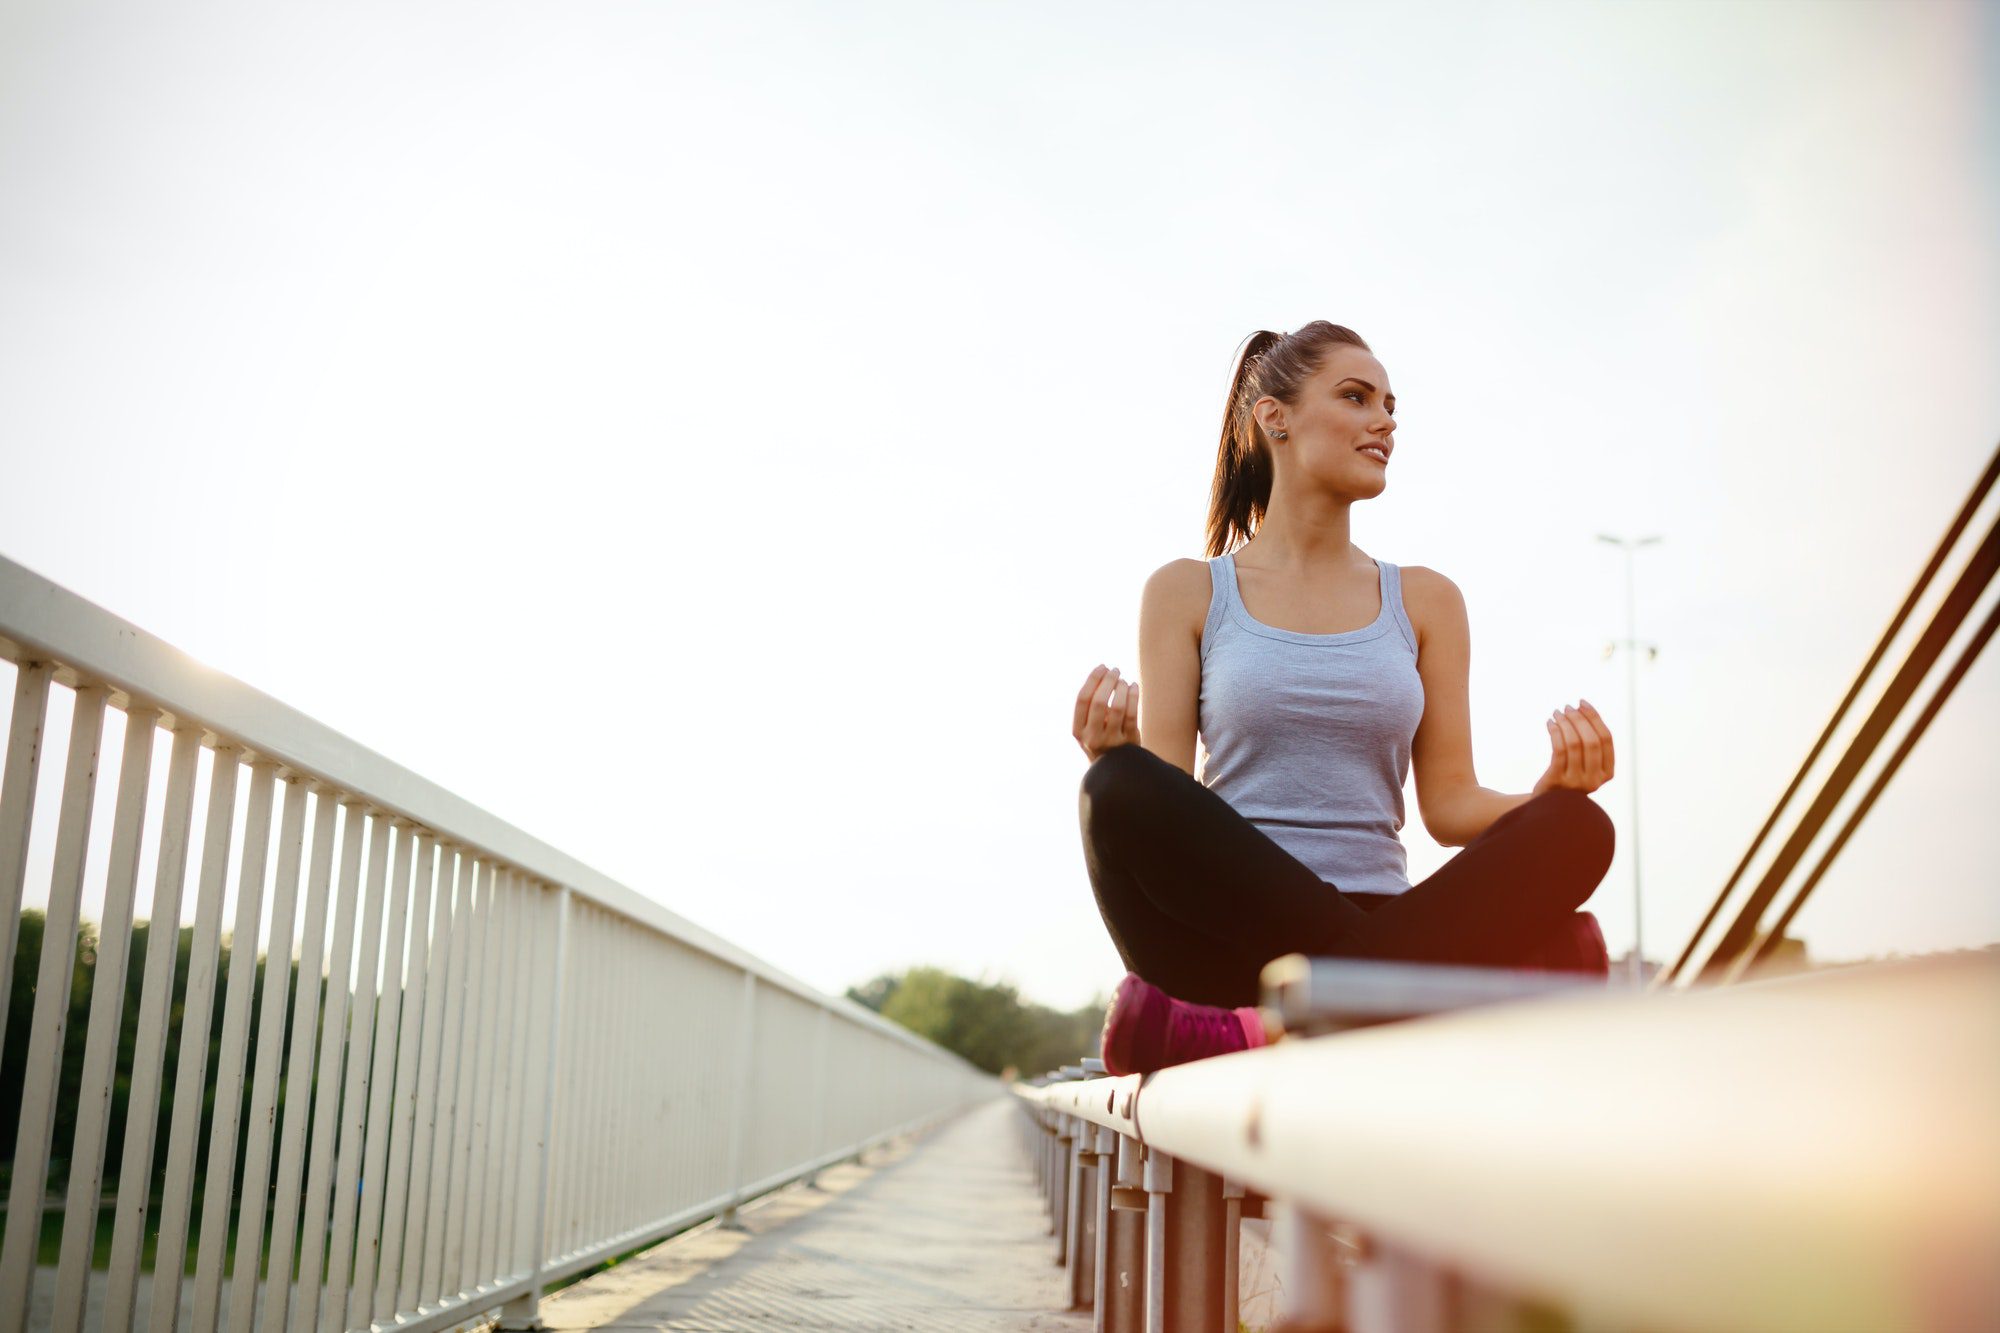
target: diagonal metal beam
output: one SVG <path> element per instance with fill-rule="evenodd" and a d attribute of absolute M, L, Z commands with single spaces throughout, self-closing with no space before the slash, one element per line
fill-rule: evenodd
<path fill-rule="evenodd" d="M 1794 828 L 1775 859 L 1704 959 L 1694 961 L 1746 872 L 1781 821 L 1854 704 L 1876 677 L 1890 649 L 1969 528 L 2000 475 L 2000 451 L 1996 451 L 1912 588 L 1800 768 L 1673 964 L 1655 977 L 1654 986 L 1725 979 L 1750 947 L 1758 943 L 1761 919 L 1868 760 L 1930 673 L 1990 582 L 2000 561 L 2000 530 L 1991 528 L 1815 799 Z"/>
<path fill-rule="evenodd" d="M 1815 866 L 1784 907 L 1775 922 L 1762 931 L 1754 947 L 1740 954 L 1727 979 L 1733 983 L 1771 954 L 1800 909 L 1931 724 L 2000 626 L 2000 603 L 1990 608 L 1980 627 L 1945 676 L 1883 768 Z"/>

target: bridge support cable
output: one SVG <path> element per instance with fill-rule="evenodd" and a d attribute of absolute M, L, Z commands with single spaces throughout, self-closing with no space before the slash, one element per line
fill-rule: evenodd
<path fill-rule="evenodd" d="M 1652 980 L 1654 988 L 1723 982 L 1744 975 L 1754 956 L 1773 948 L 1778 937 L 1762 924 L 1810 849 L 1887 736 L 1924 687 L 1989 588 L 2000 559 L 2000 523 L 1988 515 L 1981 536 L 1980 513 L 1989 507 L 2000 472 L 2000 453 L 1996 451 L 1811 750 L 1677 957 Z M 1872 695 L 1876 700 L 1803 810 L 1786 820 L 1860 701 Z M 1921 607 L 1935 599 L 1936 607 L 1892 674 L 1887 669 Z M 1782 913 L 1788 922 L 1805 898 L 1794 888 Z M 1773 840 L 1780 845 L 1753 881 L 1751 870 Z M 1948 694 L 1962 670 L 1931 690 Z M 1947 582 L 1939 576 L 1955 564 L 1959 571 Z M 1824 860 L 1811 879 L 1814 885 L 1827 866 Z"/>
<path fill-rule="evenodd" d="M 1942 679 L 1880 771 L 1805 879 L 1801 881 L 1774 921 L 1760 930 L 1755 946 L 1740 953 L 1725 980 L 1739 981 L 1754 967 L 1768 958 L 1783 938 L 1801 908 L 1975 662 L 1987 646 L 2000 624 L 2000 605 L 1992 606 L 1968 643 Z"/>

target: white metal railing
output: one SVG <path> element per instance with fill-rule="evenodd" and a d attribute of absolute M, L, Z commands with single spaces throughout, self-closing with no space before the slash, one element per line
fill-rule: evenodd
<path fill-rule="evenodd" d="M 0 1034 L 4 1034 L 24 887 L 47 874 L 48 898 L 0 1259 L 0 1326 L 123 1329 L 451 1328 L 500 1307 L 503 1325 L 532 1326 L 539 1293 L 552 1282 L 999 1090 L 990 1076 L 845 999 L 829 998 L 537 840 L 1 557 L 0 658 L 13 663 L 13 703 L 0 790 Z M 71 1142 L 54 1142 L 79 919 L 87 882 L 104 897 Z M 91 1266 L 119 1077 L 129 1080 L 107 1270 Z M 125 1009 L 140 882 L 153 887 L 135 1023 Z M 43 733 L 69 697 L 60 784 L 40 771 Z M 36 1266 L 45 1210 L 64 1218 L 54 1274 Z M 47 1199 L 52 1161 L 68 1167 L 61 1200 Z M 102 751 L 116 747 L 109 791 L 97 791 Z M 192 926 L 185 975 L 177 977 L 177 935 Z M 160 1260 L 142 1264 L 150 1222 Z M 120 1027 L 137 1034 L 125 1065 Z"/>
<path fill-rule="evenodd" d="M 1825 971 L 1693 993 L 1548 993 L 1506 1000 L 1506 988 L 1545 989 L 1548 979 L 1349 960 L 1279 960 L 1266 969 L 1267 1004 L 1292 1026 L 1315 1016 L 1370 1025 L 1123 1078 L 1089 1077 L 1081 1067 L 1017 1092 L 1077 1305 L 1094 1305 L 1106 1333 L 1235 1331 L 1236 1228 L 1245 1206 L 1270 1205 L 1289 1326 L 1384 1333 L 1538 1326 L 1748 1333 L 1752 1330 L 1985 1328 L 2000 1316 L 2000 949 Z M 1288 983 L 1309 979 L 1321 995 L 1285 994 Z"/>

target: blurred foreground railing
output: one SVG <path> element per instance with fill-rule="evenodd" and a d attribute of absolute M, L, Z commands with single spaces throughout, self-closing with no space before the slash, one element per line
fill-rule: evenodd
<path fill-rule="evenodd" d="M 0 1329 L 26 1327 L 31 1304 L 58 1329 L 118 1329 L 447 1328 L 503 1306 L 503 1326 L 533 1327 L 538 1295 L 551 1282 L 704 1218 L 997 1089 L 985 1074 L 848 1001 L 828 998 L 516 829 L 0 557 L 0 658 L 13 663 L 13 703 L 0 794 L 0 1030 L 3 1034 L 25 885 L 47 882 L 49 899 L 25 1051 L 5 1055 L 25 1067 L 0 1256 Z M 63 1075 L 85 887 L 103 902 L 78 1082 Z M 52 695 L 68 736 L 58 789 L 39 772 Z M 100 1221 L 108 1159 L 118 1164 L 112 1218 Z M 150 923 L 134 928 L 140 882 L 151 883 Z M 100 794 L 101 752 L 119 754 Z M 192 924 L 182 972 L 177 937 Z"/>
<path fill-rule="evenodd" d="M 1271 1209 L 1289 1328 L 1365 1333 L 1532 1328 L 1737 1333 L 1769 1329 L 1971 1330 L 2000 1324 L 2000 951 L 1837 969 L 1695 993 L 1577 991 L 1513 974 L 1360 962 L 1280 960 L 1266 970 L 1267 1003 L 1296 1035 L 1269 1047 L 1126 1078 L 1089 1077 L 1081 1067 L 1018 1093 L 1077 1306 L 1094 1305 L 1098 1330 L 1197 1333 L 1236 1329 L 1237 1226 L 1244 1213 Z"/>

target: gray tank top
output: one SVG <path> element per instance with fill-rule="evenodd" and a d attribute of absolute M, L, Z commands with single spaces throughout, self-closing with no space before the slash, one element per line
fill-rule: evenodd
<path fill-rule="evenodd" d="M 1344 892 L 1397 893 L 1409 890 L 1406 854 L 1398 834 L 1404 822 L 1403 794 L 1412 741 L 1424 708 L 1423 685 L 1416 667 L 1416 638 L 1402 601 L 1399 566 L 1377 560 L 1382 608 L 1373 624 L 1339 634 L 1306 634 L 1279 629 L 1251 618 L 1240 597 L 1233 554 L 1208 560 L 1213 589 L 1200 647 L 1199 729 L 1206 752 L 1202 781 L 1303 864 Z"/>

